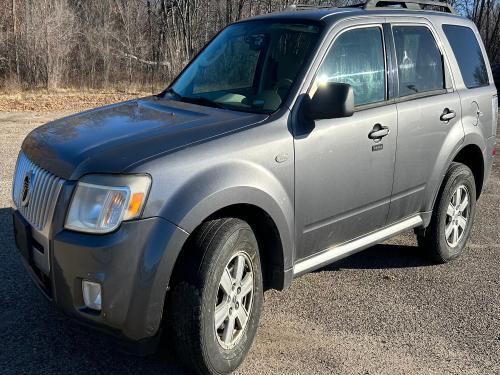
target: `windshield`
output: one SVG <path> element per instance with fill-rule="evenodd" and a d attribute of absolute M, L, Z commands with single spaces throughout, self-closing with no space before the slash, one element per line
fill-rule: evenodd
<path fill-rule="evenodd" d="M 271 113 L 278 109 L 285 100 L 300 71 L 316 43 L 320 31 L 318 26 L 306 24 L 286 23 L 273 23 L 262 21 L 251 21 L 231 25 L 222 31 L 196 58 L 177 79 L 167 92 L 174 98 L 203 105 L 209 105 L 236 110 L 263 113 Z"/>

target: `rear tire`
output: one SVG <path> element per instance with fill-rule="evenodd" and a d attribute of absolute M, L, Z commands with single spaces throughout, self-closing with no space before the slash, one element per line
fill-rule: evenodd
<path fill-rule="evenodd" d="M 417 236 L 418 243 L 421 248 L 425 250 L 432 259 L 439 263 L 446 263 L 460 256 L 470 235 L 475 213 L 476 203 L 476 190 L 474 177 L 472 171 L 464 164 L 453 162 L 447 172 L 443 184 L 444 184 L 437 198 L 429 226 L 425 230 L 425 234 Z"/>
<path fill-rule="evenodd" d="M 176 272 L 177 279 L 172 286 L 169 301 L 169 320 L 175 339 L 175 350 L 187 369 L 200 374 L 227 374 L 232 372 L 242 363 L 252 344 L 258 327 L 263 300 L 262 276 L 257 241 L 251 228 L 246 222 L 235 218 L 224 218 L 205 222 L 195 233 L 185 261 L 180 272 Z"/>

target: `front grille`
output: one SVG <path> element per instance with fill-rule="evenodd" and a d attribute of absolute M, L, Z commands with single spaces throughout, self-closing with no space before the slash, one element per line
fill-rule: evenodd
<path fill-rule="evenodd" d="M 32 162 L 21 152 L 18 158 L 13 183 L 12 197 L 16 207 L 28 222 L 37 229 L 41 230 L 45 227 L 51 208 L 64 180 L 39 167 Z"/>

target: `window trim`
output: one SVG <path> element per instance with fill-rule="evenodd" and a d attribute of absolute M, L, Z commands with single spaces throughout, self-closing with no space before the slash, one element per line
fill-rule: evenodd
<path fill-rule="evenodd" d="M 451 43 L 449 38 L 445 30 L 446 26 L 458 27 L 468 29 L 472 32 L 478 47 L 481 52 L 481 56 L 486 69 L 487 71 L 488 69 L 487 59 L 485 59 L 484 52 L 482 47 L 478 40 L 475 31 L 471 27 L 464 25 L 460 24 L 442 23 L 441 26 L 442 31 L 446 40 L 449 45 L 457 64 L 464 87 L 468 90 L 472 90 L 474 89 L 486 87 L 491 85 L 489 74 L 488 75 L 488 80 L 486 84 L 469 87 L 464 80 L 464 76 L 461 69 L 461 65 L 457 58 L 456 54 Z"/>
<path fill-rule="evenodd" d="M 398 103 L 424 98 L 436 96 L 446 94 L 450 92 L 446 89 L 435 89 L 437 90 L 433 90 L 417 93 L 411 94 L 395 98 L 395 102 Z"/>
<path fill-rule="evenodd" d="M 427 23 L 411 21 L 413 22 L 389 22 L 391 33 L 394 57 L 394 75 L 396 90 L 395 96 L 394 98 L 397 103 L 406 101 L 450 93 L 454 91 L 446 61 L 445 62 L 446 56 L 441 40 L 435 31 Z M 441 62 L 443 74 L 443 89 L 437 89 L 405 95 L 400 95 L 399 69 L 396 48 L 394 34 L 394 27 L 424 27 L 429 31 L 434 40 L 437 49 L 441 56 Z"/>
<path fill-rule="evenodd" d="M 383 106 L 394 103 L 393 99 L 389 98 L 389 74 L 388 76 L 389 66 L 385 34 L 383 25 L 386 23 L 380 22 L 367 22 L 348 26 L 338 31 L 327 46 L 325 53 L 324 53 L 312 78 L 306 93 L 311 97 L 312 97 L 317 89 L 315 86 L 316 79 L 321 68 L 326 58 L 339 37 L 346 32 L 357 29 L 378 28 L 381 33 L 381 37 L 384 61 L 384 100 L 354 106 L 355 112 Z"/>
<path fill-rule="evenodd" d="M 383 25 L 385 36 L 387 59 L 388 68 L 387 71 L 387 77 L 389 85 L 388 90 L 388 100 L 394 100 L 397 96 L 399 88 L 398 85 L 399 84 L 397 74 L 396 54 L 395 49 L 394 38 L 392 33 L 392 29 L 390 23 L 384 23 Z"/>

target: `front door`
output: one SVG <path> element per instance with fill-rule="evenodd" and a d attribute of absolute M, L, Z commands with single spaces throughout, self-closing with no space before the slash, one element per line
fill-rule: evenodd
<path fill-rule="evenodd" d="M 309 95 L 313 96 L 316 86 L 328 81 L 348 83 L 353 86 L 356 111 L 352 117 L 316 121 L 314 129 L 307 134 L 295 137 L 295 163 L 296 189 L 295 198 L 296 220 L 296 261 L 302 259 L 333 246 L 361 236 L 384 226 L 388 215 L 393 179 L 397 130 L 397 114 L 395 105 L 387 102 L 386 62 L 385 58 L 383 29 L 381 23 L 365 26 L 347 28 L 338 33 L 319 69 Z M 382 130 L 383 137 L 373 139 L 373 131 Z M 295 123 L 295 128 L 301 128 L 301 123 Z"/>

